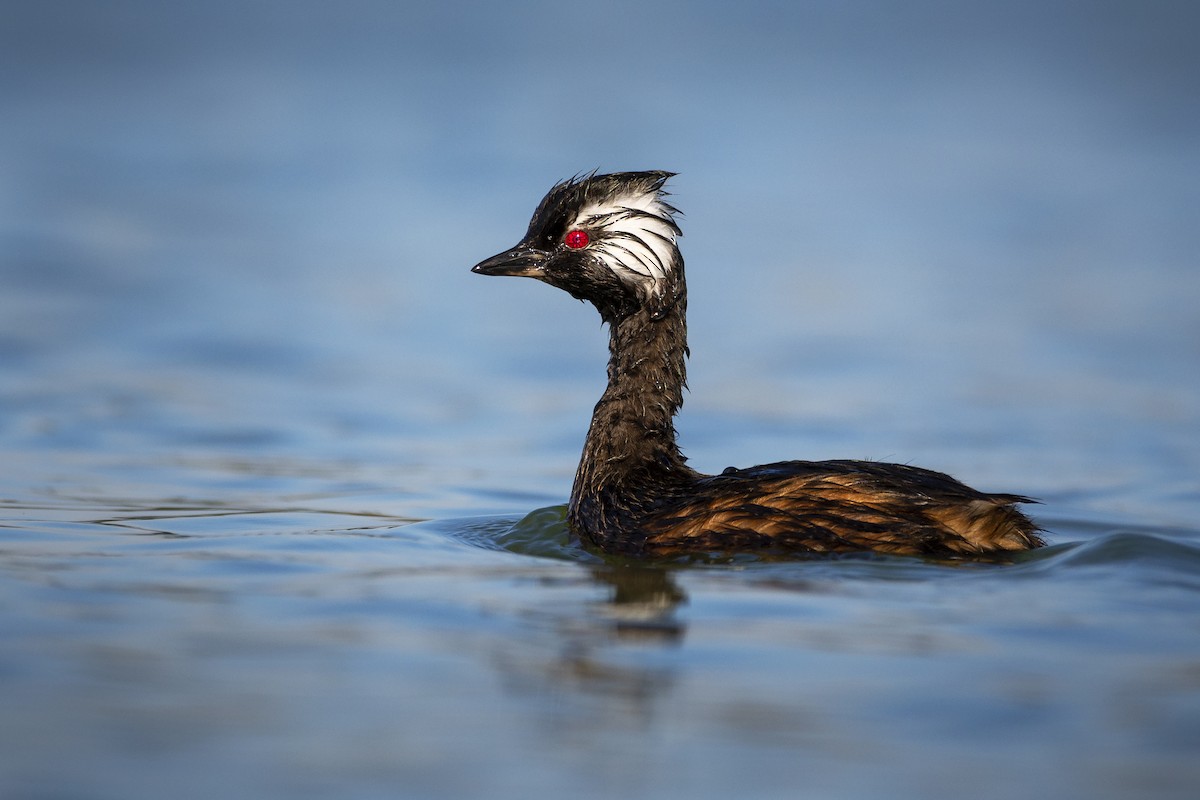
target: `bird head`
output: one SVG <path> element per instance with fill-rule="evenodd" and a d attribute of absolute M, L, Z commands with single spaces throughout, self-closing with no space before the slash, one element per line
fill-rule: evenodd
<path fill-rule="evenodd" d="M 676 243 L 681 231 L 674 218 L 678 211 L 665 201 L 664 184 L 674 173 L 654 171 L 580 175 L 555 185 L 540 202 L 520 243 L 474 266 L 473 273 L 532 277 L 562 289 L 578 299 L 592 302 L 609 323 L 644 307 L 655 317 L 661 317 L 684 297 L 683 262 Z"/>

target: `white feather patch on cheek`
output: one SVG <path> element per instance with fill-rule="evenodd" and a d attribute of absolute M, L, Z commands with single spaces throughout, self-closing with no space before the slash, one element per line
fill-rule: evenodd
<path fill-rule="evenodd" d="M 647 297 L 659 294 L 664 280 L 676 267 L 678 256 L 676 241 L 678 235 L 670 207 L 661 200 L 656 192 L 615 197 L 606 202 L 589 205 L 580 210 L 573 225 L 595 231 L 592 247 L 599 261 L 627 282 L 635 284 Z"/>

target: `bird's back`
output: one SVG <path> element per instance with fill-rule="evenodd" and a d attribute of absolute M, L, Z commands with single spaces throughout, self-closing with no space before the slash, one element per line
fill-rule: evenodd
<path fill-rule="evenodd" d="M 732 468 L 719 475 L 699 478 L 683 491 L 669 492 L 636 523 L 643 553 L 666 555 L 688 552 L 763 550 L 786 552 L 847 552 L 871 550 L 899 554 L 976 554 L 1024 550 L 1042 545 L 1037 528 L 1015 505 L 1034 501 L 1020 495 L 981 493 L 940 472 L 909 466 L 876 462 L 842 460 L 817 462 L 789 461 L 737 470 Z"/>

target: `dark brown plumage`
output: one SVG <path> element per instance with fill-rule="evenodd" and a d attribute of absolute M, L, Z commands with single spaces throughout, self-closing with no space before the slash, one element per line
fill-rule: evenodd
<path fill-rule="evenodd" d="M 735 552 L 824 553 L 866 551 L 926 555 L 995 554 L 1041 547 L 1038 529 L 1015 505 L 1034 501 L 1018 495 L 981 493 L 943 474 L 911 466 L 863 461 L 790 461 L 705 476 L 688 467 L 676 443 L 674 421 L 686 382 L 686 290 L 683 261 L 675 241 L 681 234 L 662 186 L 672 173 L 654 171 L 582 176 L 556 184 L 539 204 L 524 238 L 513 248 L 475 265 L 474 273 L 534 277 L 593 304 L 611 329 L 608 386 L 595 408 L 570 499 L 567 520 L 574 534 L 606 551 L 649 556 Z"/>

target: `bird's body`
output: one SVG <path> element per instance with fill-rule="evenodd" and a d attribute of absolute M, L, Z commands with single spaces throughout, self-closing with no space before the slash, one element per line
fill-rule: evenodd
<path fill-rule="evenodd" d="M 787 461 L 705 476 L 688 467 L 676 443 L 674 420 L 686 383 L 686 288 L 674 209 L 665 200 L 663 186 L 670 172 L 640 172 L 585 176 L 557 184 L 541 202 L 520 244 L 475 266 L 477 273 L 535 277 L 594 305 L 610 328 L 609 384 L 595 408 L 568 506 L 568 524 L 577 536 L 606 551 L 651 556 L 720 552 L 822 553 L 864 551 L 938 555 L 1003 553 L 1041 546 L 1036 526 L 1014 506 L 1030 499 L 1016 495 L 980 493 L 943 474 L 910 466 L 867 461 Z"/>

